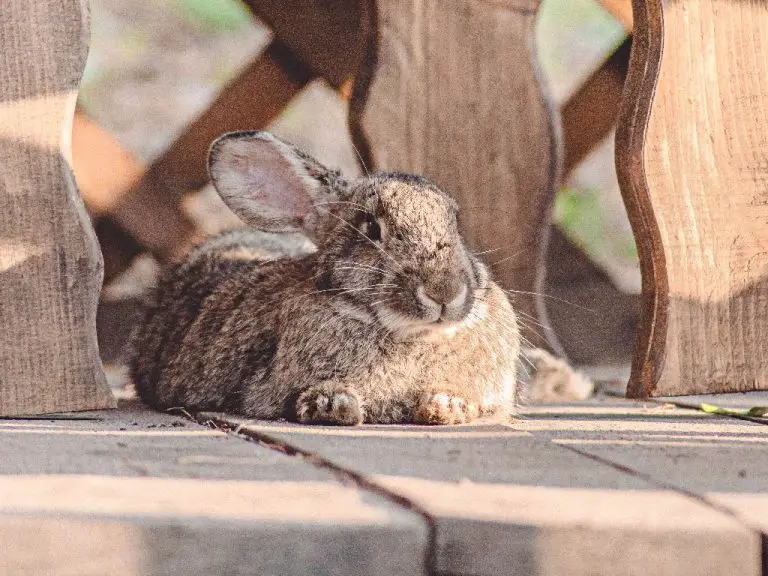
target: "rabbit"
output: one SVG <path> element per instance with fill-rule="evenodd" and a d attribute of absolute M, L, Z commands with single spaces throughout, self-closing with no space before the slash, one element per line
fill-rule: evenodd
<path fill-rule="evenodd" d="M 379 173 L 348 179 L 268 132 L 236 132 L 223 135 L 210 146 L 208 174 L 221 198 L 249 227 L 226 233 L 196 248 L 184 261 L 167 269 L 159 280 L 130 346 L 129 374 L 142 401 L 153 407 L 232 412 L 256 419 L 287 419 L 309 424 L 344 425 L 374 423 L 462 424 L 488 414 L 507 418 L 514 414 L 520 393 L 517 376 L 522 341 L 515 312 L 504 292 L 492 279 L 486 266 L 467 248 L 457 228 L 457 204 L 435 184 L 422 177 L 401 173 Z M 301 256 L 272 259 L 263 251 L 255 230 L 274 233 L 305 233 L 316 249 Z"/>

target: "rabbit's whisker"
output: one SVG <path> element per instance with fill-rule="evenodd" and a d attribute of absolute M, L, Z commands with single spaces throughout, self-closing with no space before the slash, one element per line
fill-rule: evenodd
<path fill-rule="evenodd" d="M 583 306 L 555 296 L 537 292 L 515 290 L 511 289 L 506 289 L 502 288 L 503 291 L 509 294 L 513 294 L 532 295 L 539 296 L 557 301 L 574 307 L 580 309 L 587 311 L 591 313 L 596 313 L 597 311 L 593 309 Z"/>
<path fill-rule="evenodd" d="M 340 204 L 353 206 L 358 208 L 359 211 L 368 212 L 368 209 L 363 205 L 355 202 L 340 200 L 335 201 L 317 202 L 312 204 L 315 207 Z"/>
<path fill-rule="evenodd" d="M 314 291 L 309 294 L 313 295 L 324 293 L 333 293 L 337 295 L 342 294 L 354 292 L 360 292 L 372 290 L 377 286 L 373 286 L 360 287 L 352 288 L 346 288 L 342 287 L 338 288 L 332 288 Z"/>
<path fill-rule="evenodd" d="M 390 271 L 370 265 L 351 261 L 343 260 L 335 261 L 335 264 L 346 264 L 352 266 L 350 267 L 366 269 L 380 272 L 385 274 L 390 272 Z"/>
<path fill-rule="evenodd" d="M 338 266 L 333 269 L 336 270 L 355 270 L 371 272 L 378 271 L 378 270 L 370 268 L 359 267 L 355 266 Z"/>
<path fill-rule="evenodd" d="M 518 317 L 518 320 L 521 324 L 523 319 L 528 320 L 526 321 L 536 325 L 544 330 L 551 331 L 555 331 L 551 326 L 540 323 L 535 317 L 521 310 L 517 309 L 516 308 L 515 313 Z M 484 302 L 489 306 L 493 306 L 494 310 L 501 310 L 497 305 L 493 305 L 493 303 L 484 298 L 480 296 L 476 296 L 477 299 Z M 526 327 L 530 329 L 530 326 L 526 324 Z"/>
<path fill-rule="evenodd" d="M 499 260 L 490 264 L 491 267 L 495 267 L 518 256 L 522 254 L 527 250 L 525 249 L 521 250 L 519 250 L 514 253 Z"/>
<path fill-rule="evenodd" d="M 519 353 L 518 358 L 528 365 L 533 372 L 537 371 L 536 370 L 535 366 L 530 359 L 526 357 L 524 353 Z M 529 372 L 527 367 L 525 365 L 521 366 L 525 369 L 526 376 L 530 378 L 531 376 L 531 372 Z"/>
<path fill-rule="evenodd" d="M 369 170 L 358 148 L 354 142 L 351 138 L 350 142 L 355 153 L 366 175 L 366 176 L 370 176 Z"/>
<path fill-rule="evenodd" d="M 544 336 L 531 326 L 527 324 L 524 320 L 518 317 L 517 320 L 517 325 L 524 327 L 540 338 L 544 339 Z M 487 300 L 479 296 L 475 297 L 486 304 L 491 311 L 503 312 L 503 309 L 494 303 Z M 509 323 L 496 320 L 501 326 L 509 330 L 514 330 L 518 327 Z M 521 334 L 520 340 L 532 347 L 535 347 L 530 341 Z M 545 329 L 551 330 L 553 329 L 542 326 L 541 327 Z M 502 317 L 502 314 L 498 314 L 499 318 Z"/>
<path fill-rule="evenodd" d="M 499 247 L 497 248 L 491 249 L 478 252 L 473 252 L 473 255 L 478 256 L 490 253 L 493 253 L 503 249 L 503 247 Z"/>

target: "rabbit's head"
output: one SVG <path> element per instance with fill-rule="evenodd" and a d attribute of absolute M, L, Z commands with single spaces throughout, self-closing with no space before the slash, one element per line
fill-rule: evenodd
<path fill-rule="evenodd" d="M 237 215 L 253 228 L 274 232 L 303 231 L 318 247 L 317 289 L 335 293 L 340 303 L 356 316 L 378 322 L 388 331 L 400 335 L 410 335 L 428 331 L 451 331 L 476 320 L 484 313 L 483 294 L 489 283 L 487 270 L 467 249 L 458 231 L 456 203 L 433 183 L 421 177 L 396 173 L 380 173 L 349 180 L 268 133 L 239 132 L 223 135 L 211 147 L 209 169 L 214 185 L 223 199 Z"/>

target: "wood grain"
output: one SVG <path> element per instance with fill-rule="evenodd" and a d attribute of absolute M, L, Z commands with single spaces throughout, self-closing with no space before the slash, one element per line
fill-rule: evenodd
<path fill-rule="evenodd" d="M 496 250 L 485 256 L 506 288 L 523 292 L 511 295 L 520 311 L 540 321 L 545 314 L 543 303 L 529 292 L 543 292 L 543 259 L 549 228 L 551 201 L 559 177 L 560 151 L 558 119 L 539 82 L 531 40 L 533 24 L 540 2 L 533 0 L 478 2 L 467 0 L 381 0 L 369 5 L 376 34 L 353 95 L 350 121 L 353 132 L 369 144 L 372 162 L 380 169 L 421 173 L 435 181 L 459 201 L 461 226 L 471 245 L 478 251 Z M 526 337 L 542 342 L 531 329 Z"/>
<path fill-rule="evenodd" d="M 275 37 L 292 51 L 294 55 L 316 75 L 325 78 L 334 88 L 343 89 L 360 68 L 364 54 L 365 30 L 367 25 L 364 1 L 360 0 L 243 0 L 253 13 L 269 27 Z"/>
<path fill-rule="evenodd" d="M 99 360 L 95 326 L 96 307 L 102 278 L 102 262 L 97 243 L 71 173 L 71 125 L 77 91 L 87 55 L 88 21 L 84 0 L 4 0 L 0 21 L 0 230 L 0 283 L 3 295 L 0 306 L 0 416 L 105 408 L 115 406 Z"/>
<path fill-rule="evenodd" d="M 638 245 L 643 275 L 644 309 L 628 395 L 635 397 L 768 389 L 768 125 L 768 38 L 768 2 L 753 0 L 696 0 L 663 2 L 635 0 L 635 42 L 617 139 L 617 170 Z"/>

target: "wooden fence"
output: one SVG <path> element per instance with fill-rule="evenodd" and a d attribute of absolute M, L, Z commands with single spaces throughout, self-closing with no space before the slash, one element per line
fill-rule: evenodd
<path fill-rule="evenodd" d="M 611 127 L 584 100 L 565 107 L 562 120 L 541 84 L 531 41 L 539 0 L 416 0 L 245 1 L 275 33 L 272 44 L 152 166 L 110 207 L 110 216 L 127 234 L 165 260 L 174 257 L 199 238 L 179 208 L 180 192 L 205 184 L 204 154 L 211 139 L 225 130 L 262 128 L 312 78 L 322 76 L 348 98 L 351 135 L 370 166 L 423 173 L 443 183 L 457 198 L 465 215 L 465 233 L 479 251 L 503 245 L 511 256 L 494 270 L 505 285 L 525 293 L 542 292 L 552 199 L 563 172 L 584 154 L 578 142 L 599 137 Z M 603 1 L 635 35 L 617 131 L 617 171 L 639 251 L 643 276 L 643 308 L 629 391 L 634 396 L 768 389 L 768 79 L 768 3 L 757 0 L 634 0 L 632 15 L 625 0 Z M 86 0 L 6 0 L 0 13 L 0 287 L 0 416 L 112 407 L 114 403 L 102 373 L 96 340 L 95 316 L 104 267 L 98 244 L 72 177 L 70 145 L 74 103 L 87 52 L 88 26 Z M 546 321 L 546 307 L 541 297 L 529 293 L 518 301 L 522 311 Z M 609 65 L 592 78 L 593 95 L 622 80 Z M 268 88 L 253 95 L 254 81 Z M 252 99 L 245 109 L 232 104 Z"/>

